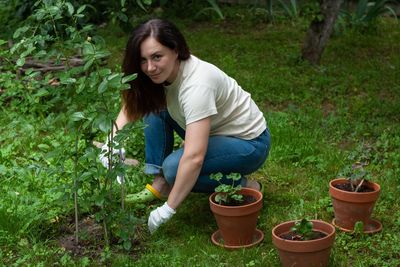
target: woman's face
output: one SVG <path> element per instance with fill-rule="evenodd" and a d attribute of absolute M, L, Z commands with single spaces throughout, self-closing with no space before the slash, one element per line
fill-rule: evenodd
<path fill-rule="evenodd" d="M 175 80 L 179 69 L 179 65 L 178 54 L 173 50 L 161 44 L 155 39 L 153 37 L 149 37 L 143 41 L 140 47 L 141 55 L 141 69 L 153 82 L 157 84 L 161 84 L 166 82 L 171 83 Z"/>

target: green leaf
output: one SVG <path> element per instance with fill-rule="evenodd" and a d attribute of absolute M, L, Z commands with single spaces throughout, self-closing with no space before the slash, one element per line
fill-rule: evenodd
<path fill-rule="evenodd" d="M 122 83 L 126 83 L 134 80 L 137 78 L 137 73 L 133 73 L 135 74 L 128 75 L 123 77 L 122 79 Z"/>
<path fill-rule="evenodd" d="M 95 56 L 96 59 L 100 59 L 108 57 L 111 55 L 109 51 L 105 51 L 105 50 L 103 51 L 96 51 Z"/>
<path fill-rule="evenodd" d="M 107 76 L 107 75 L 111 74 L 111 70 L 107 68 L 103 68 L 105 69 L 101 69 L 98 71 L 100 76 L 103 77 Z"/>
<path fill-rule="evenodd" d="M 128 84 L 121 84 L 120 89 L 121 90 L 127 90 L 131 89 L 131 86 Z"/>
<path fill-rule="evenodd" d="M 83 6 L 79 7 L 76 13 L 79 14 L 85 10 L 86 6 L 87 5 L 81 5 Z"/>
<path fill-rule="evenodd" d="M 95 59 L 94 58 L 90 58 L 85 64 L 83 70 L 86 71 L 93 65 Z"/>
<path fill-rule="evenodd" d="M 126 240 L 123 242 L 123 246 L 125 250 L 130 250 L 132 246 L 132 245 L 130 240 Z"/>
<path fill-rule="evenodd" d="M 24 52 L 23 51 L 20 55 L 21 58 L 25 58 L 27 56 L 31 54 L 31 52 L 35 50 L 37 48 L 30 45 L 28 49 L 27 48 Z"/>
<path fill-rule="evenodd" d="M 33 95 L 36 97 L 40 97 L 45 96 L 49 94 L 49 91 L 43 88 L 39 90 L 38 91 L 36 94 Z"/>
<path fill-rule="evenodd" d="M 220 172 L 216 173 L 214 173 L 210 175 L 210 178 L 216 181 L 220 181 L 223 177 L 223 174 Z"/>
<path fill-rule="evenodd" d="M 7 41 L 0 39 L 0 46 L 5 44 L 8 43 Z"/>
<path fill-rule="evenodd" d="M 69 85 L 67 84 L 72 84 L 76 82 L 76 79 L 74 78 L 69 77 L 65 78 L 61 78 L 60 83 L 62 84 Z"/>
<path fill-rule="evenodd" d="M 0 165 L 0 173 L 1 175 L 5 175 L 7 171 L 7 169 L 5 165 Z"/>
<path fill-rule="evenodd" d="M 236 194 L 232 194 L 234 195 L 231 195 L 231 198 L 239 202 L 241 202 L 245 199 L 243 199 L 243 195 Z"/>
<path fill-rule="evenodd" d="M 77 94 L 79 94 L 84 91 L 86 84 L 84 83 L 80 83 L 76 91 Z"/>
<path fill-rule="evenodd" d="M 143 2 L 147 4 L 148 5 L 146 0 L 136 0 L 136 2 L 140 8 L 146 12 L 147 12 L 147 9 L 144 7 Z"/>
<path fill-rule="evenodd" d="M 19 28 L 14 32 L 13 37 L 15 39 L 17 39 L 20 35 L 24 33 L 30 29 L 30 26 L 26 25 L 28 26 L 24 26 Z"/>
<path fill-rule="evenodd" d="M 111 129 L 111 121 L 106 115 L 102 113 L 103 114 L 98 114 L 100 115 L 96 117 L 94 122 L 93 125 L 93 126 L 98 128 L 99 129 L 103 132 L 104 132 L 108 133 Z"/>
<path fill-rule="evenodd" d="M 357 221 L 354 225 L 354 234 L 359 235 L 365 234 L 364 233 L 364 225 L 362 221 Z"/>
<path fill-rule="evenodd" d="M 88 55 L 94 55 L 95 53 L 95 48 L 93 44 L 87 41 L 85 41 L 83 47 L 83 55 L 87 56 Z"/>
<path fill-rule="evenodd" d="M 215 201 L 220 204 L 223 202 L 226 203 L 227 201 L 227 194 L 217 194 L 215 197 Z"/>
<path fill-rule="evenodd" d="M 233 181 L 237 181 L 241 179 L 241 175 L 238 173 L 232 173 L 228 175 L 227 176 L 228 179 L 232 179 Z"/>
<path fill-rule="evenodd" d="M 120 12 L 118 13 L 117 14 L 118 18 L 122 21 L 124 22 L 128 22 L 128 18 L 124 13 Z"/>
<path fill-rule="evenodd" d="M 74 12 L 74 8 L 72 4 L 69 2 L 64 3 L 66 4 L 68 11 L 69 15 L 72 16 Z"/>
<path fill-rule="evenodd" d="M 39 148 L 42 150 L 48 150 L 50 147 L 46 144 L 39 144 L 38 147 Z"/>
<path fill-rule="evenodd" d="M 107 78 L 108 80 L 108 86 L 111 88 L 119 88 L 121 84 L 121 78 L 120 74 L 114 74 L 112 75 Z"/>
<path fill-rule="evenodd" d="M 97 197 L 96 195 L 95 203 L 97 206 L 102 207 L 104 203 L 104 199 L 102 195 L 98 195 Z"/>
<path fill-rule="evenodd" d="M 102 94 L 103 93 L 107 90 L 108 86 L 108 82 L 105 78 L 100 84 L 98 88 L 98 93 Z"/>
<path fill-rule="evenodd" d="M 25 63 L 25 58 L 19 58 L 16 63 L 17 66 L 20 67 L 24 65 Z"/>
<path fill-rule="evenodd" d="M 72 120 L 75 121 L 79 121 L 83 119 L 85 119 L 84 113 L 82 112 L 75 112 L 72 116 Z"/>

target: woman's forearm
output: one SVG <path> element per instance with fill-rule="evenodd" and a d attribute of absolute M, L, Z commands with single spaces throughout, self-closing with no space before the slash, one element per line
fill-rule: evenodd
<path fill-rule="evenodd" d="M 188 195 L 194 186 L 200 173 L 207 150 L 210 129 L 211 121 L 209 117 L 188 125 L 186 129 L 184 152 L 180 160 L 176 178 L 168 199 L 168 205 L 173 208 L 176 209 Z"/>
<path fill-rule="evenodd" d="M 168 198 L 168 204 L 171 208 L 176 209 L 183 201 L 188 195 L 191 191 L 195 184 L 199 175 L 202 166 L 202 162 L 199 158 L 193 157 L 188 157 L 182 156 L 180 161 L 178 170 L 174 185 L 173 186 Z"/>

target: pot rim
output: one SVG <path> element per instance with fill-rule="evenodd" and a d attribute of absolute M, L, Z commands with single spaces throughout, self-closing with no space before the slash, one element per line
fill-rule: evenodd
<path fill-rule="evenodd" d="M 339 189 L 334 186 L 335 184 L 339 184 L 347 182 L 347 178 L 338 178 L 331 180 L 329 183 L 329 192 L 331 196 L 331 197 L 345 201 L 350 202 L 361 203 L 372 202 L 377 200 L 379 196 L 381 189 L 380 185 L 379 184 L 375 182 L 367 181 L 367 184 L 375 191 L 367 192 L 352 192 L 344 190 Z"/>
<path fill-rule="evenodd" d="M 330 186 L 337 190 L 338 190 L 350 193 L 351 194 L 371 194 L 377 191 L 380 191 L 381 189 L 380 185 L 376 182 L 369 181 L 365 181 L 370 188 L 374 190 L 375 191 L 369 192 L 352 192 L 344 190 L 339 189 L 333 186 L 335 184 L 339 184 L 347 182 L 348 179 L 344 177 L 340 177 L 338 178 L 332 179 L 329 183 Z"/>
<path fill-rule="evenodd" d="M 256 199 L 256 201 L 245 205 L 233 206 L 221 205 L 213 201 L 214 198 L 216 194 L 220 193 L 218 192 L 213 192 L 209 197 L 209 203 L 215 206 L 228 209 L 236 209 L 240 207 L 241 208 L 245 208 L 249 206 L 252 206 L 257 204 L 263 200 L 263 194 L 259 191 L 255 189 L 245 187 L 247 188 L 242 188 L 239 192 L 245 191 L 249 191 L 252 192 L 252 197 L 253 195 Z M 246 193 L 241 193 L 244 194 Z"/>
<path fill-rule="evenodd" d="M 312 219 L 311 221 L 314 225 L 313 229 L 322 232 L 326 234 L 326 236 L 318 239 L 301 241 L 297 240 L 287 240 L 282 238 L 276 233 L 277 229 L 284 227 L 292 227 L 297 220 L 286 221 L 279 224 L 275 226 L 272 230 L 272 240 L 275 246 L 279 249 L 287 251 L 306 252 L 310 252 L 323 250 L 328 248 L 332 246 L 334 242 L 335 238 L 336 228 L 331 224 L 327 222 L 320 220 L 316 220 Z M 319 225 L 323 225 L 329 228 L 330 231 L 325 231 L 317 226 Z"/>

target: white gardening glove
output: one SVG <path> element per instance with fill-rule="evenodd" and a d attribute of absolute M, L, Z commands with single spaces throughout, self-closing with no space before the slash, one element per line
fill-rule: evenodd
<path fill-rule="evenodd" d="M 101 153 L 99 154 L 99 158 L 102 164 L 105 168 L 108 168 L 109 162 L 108 156 L 107 155 L 109 151 L 108 141 L 101 147 Z M 113 156 L 113 161 L 115 160 L 114 158 L 120 156 L 123 162 L 125 159 L 125 149 L 123 148 L 118 149 L 114 148 L 112 152 L 113 153 L 112 158 Z M 117 176 L 117 182 L 121 185 L 123 181 L 123 177 L 121 176 Z M 114 143 L 114 147 L 118 145 L 115 141 Z"/>
<path fill-rule="evenodd" d="M 177 212 L 173 209 L 165 202 L 163 206 L 159 207 L 151 212 L 148 219 L 148 227 L 151 234 L 153 234 L 158 228 L 160 226 L 167 221 Z"/>

